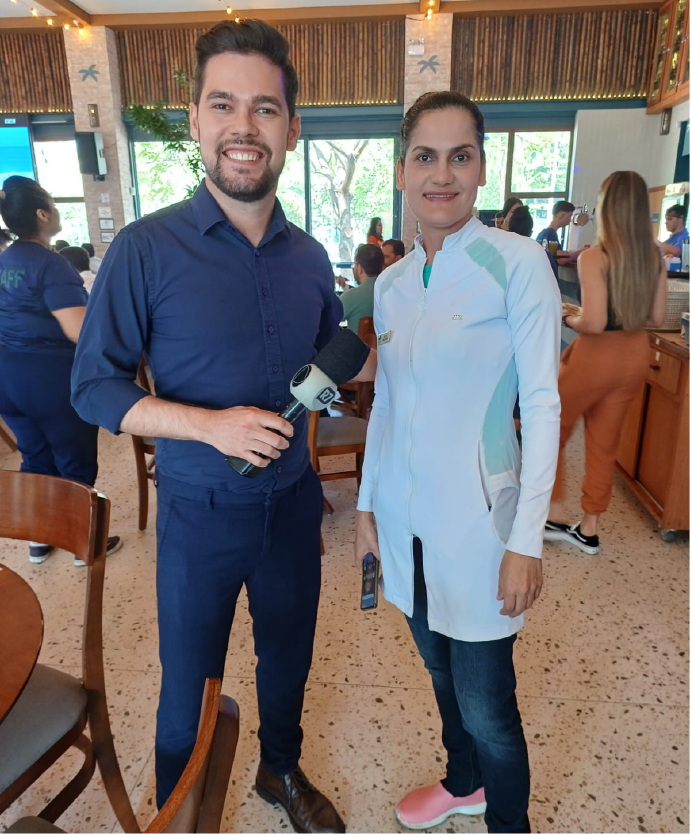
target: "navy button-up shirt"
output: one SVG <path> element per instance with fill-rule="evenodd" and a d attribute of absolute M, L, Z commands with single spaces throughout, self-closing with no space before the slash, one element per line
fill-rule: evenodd
<path fill-rule="evenodd" d="M 269 228 L 257 249 L 231 225 L 203 182 L 192 198 L 133 223 L 119 233 L 107 252 L 92 290 L 75 357 L 72 381 L 72 402 L 82 418 L 116 433 L 126 412 L 146 393 L 134 382 L 141 355 L 145 354 L 153 373 L 157 396 L 168 401 L 216 409 L 247 405 L 278 413 L 290 402 L 289 381 L 337 333 L 343 309 L 334 291 L 332 267 L 322 245 L 287 221 L 278 201 Z M 246 479 L 234 472 L 217 449 L 202 442 L 156 439 L 156 461 L 159 474 L 190 484 L 236 492 L 261 492 L 284 488 L 298 480 L 308 466 L 307 421 L 305 414 L 294 425 L 295 433 L 287 450 L 256 479 Z"/>

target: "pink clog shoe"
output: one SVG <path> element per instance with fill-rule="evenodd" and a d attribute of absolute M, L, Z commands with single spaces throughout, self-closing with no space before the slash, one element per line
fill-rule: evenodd
<path fill-rule="evenodd" d="M 396 816 L 401 825 L 411 830 L 423 830 L 440 824 L 454 814 L 472 815 L 479 815 L 485 812 L 486 806 L 484 788 L 480 788 L 471 795 L 464 797 L 454 797 L 439 782 L 434 785 L 415 790 L 405 796 L 396 808 Z"/>

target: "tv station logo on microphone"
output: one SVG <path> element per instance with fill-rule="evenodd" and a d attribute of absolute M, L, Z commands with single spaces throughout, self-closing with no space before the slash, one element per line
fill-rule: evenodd
<path fill-rule="evenodd" d="M 325 406 L 332 402 L 336 395 L 336 391 L 330 387 L 326 387 L 320 391 L 316 398 L 317 400 Z"/>

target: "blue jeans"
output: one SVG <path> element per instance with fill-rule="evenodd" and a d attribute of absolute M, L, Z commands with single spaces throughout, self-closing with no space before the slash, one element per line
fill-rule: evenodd
<path fill-rule="evenodd" d="M 530 786 L 528 754 L 515 694 L 516 681 L 512 655 L 516 636 L 485 642 L 467 642 L 456 640 L 430 630 L 427 620 L 427 591 L 424 577 L 422 543 L 416 537 L 413 542 L 414 568 L 414 612 L 408 622 L 419 651 L 431 676 L 442 721 L 442 741 L 448 756 L 447 775 L 442 784 L 454 797 L 468 796 L 484 785 L 487 804 L 485 819 L 489 832 L 530 832 L 528 813 Z"/>
<path fill-rule="evenodd" d="M 159 639 L 162 681 L 157 719 L 156 750 L 157 804 L 159 809 L 169 796 L 185 768 L 196 739 L 205 677 L 222 677 L 237 598 L 244 584 L 247 590 L 257 661 L 256 684 L 260 725 L 261 760 L 268 771 L 280 777 L 296 769 L 301 753 L 302 731 L 300 726 L 305 687 L 311 663 L 321 581 L 320 532 L 323 496 L 319 478 L 310 466 L 297 483 L 281 492 L 246 496 L 189 485 L 159 476 L 157 529 L 158 543 L 157 582 Z"/>

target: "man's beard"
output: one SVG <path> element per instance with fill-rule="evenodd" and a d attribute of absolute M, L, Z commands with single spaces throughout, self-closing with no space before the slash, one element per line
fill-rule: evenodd
<path fill-rule="evenodd" d="M 207 160 L 203 160 L 207 174 L 216 187 L 230 198 L 239 201 L 249 203 L 259 201 L 268 196 L 277 185 L 281 171 L 273 171 L 270 166 L 272 155 L 271 149 L 266 145 L 247 141 L 233 143 L 232 147 L 245 147 L 249 150 L 255 148 L 263 153 L 266 166 L 259 180 L 249 183 L 244 183 L 229 179 L 223 169 L 222 162 L 224 147 L 220 146 L 216 147 L 216 157 L 213 165 L 208 164 Z"/>

